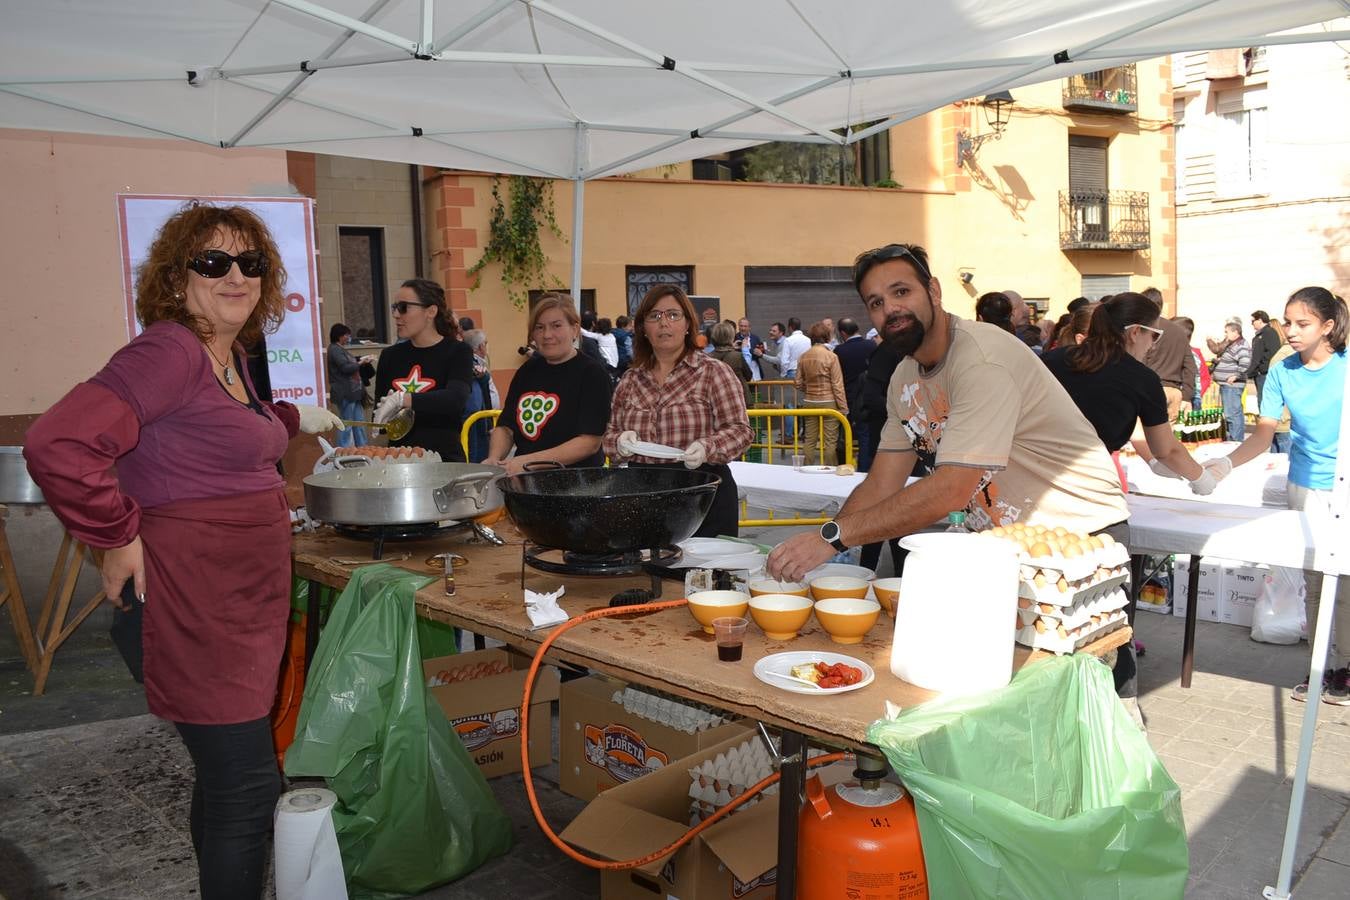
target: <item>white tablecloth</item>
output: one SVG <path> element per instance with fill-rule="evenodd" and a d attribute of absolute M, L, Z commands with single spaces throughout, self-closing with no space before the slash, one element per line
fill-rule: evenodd
<path fill-rule="evenodd" d="M 1137 553 L 1170 553 L 1213 556 L 1256 564 L 1260 563 L 1297 568 L 1311 568 L 1313 564 L 1312 531 L 1303 512 L 1291 510 L 1217 504 L 1167 498 L 1129 495 L 1131 550 Z"/>
<path fill-rule="evenodd" d="M 1243 506 L 1263 506 L 1286 509 L 1288 461 L 1288 455 L 1265 453 L 1232 471 L 1209 496 L 1194 496 L 1185 480 L 1159 477 L 1137 456 L 1122 454 L 1121 459 L 1131 493 L 1188 500 L 1207 503 Z M 1239 445 L 1234 442 L 1199 446 L 1191 453 L 1200 462 L 1230 453 Z"/>
<path fill-rule="evenodd" d="M 833 515 L 856 487 L 866 478 L 865 474 L 846 475 L 805 473 L 796 471 L 789 466 L 734 461 L 729 464 L 740 495 L 753 508 L 796 513 Z"/>

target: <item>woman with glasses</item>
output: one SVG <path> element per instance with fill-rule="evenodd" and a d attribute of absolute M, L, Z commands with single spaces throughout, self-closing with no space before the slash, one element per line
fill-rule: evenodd
<path fill-rule="evenodd" d="M 529 463 L 549 461 L 579 467 L 604 465 L 601 442 L 610 414 L 611 379 L 605 366 L 576 349 L 582 323 L 570 296 L 550 292 L 539 299 L 529 315 L 528 338 L 536 350 L 516 371 L 507 392 L 498 423 L 491 433 L 485 464 L 504 466 L 509 474 L 519 474 Z"/>
<path fill-rule="evenodd" d="M 189 824 L 204 898 L 255 898 L 261 896 L 272 816 L 281 787 L 268 717 L 276 691 L 290 608 L 290 519 L 278 462 L 298 430 L 314 433 L 342 427 L 326 408 L 266 402 L 259 397 L 245 368 L 243 348 L 277 326 L 283 316 L 286 276 L 276 244 L 259 217 L 245 208 L 192 204 L 165 221 L 136 277 L 136 313 L 144 330 L 88 381 L 76 387 L 30 427 L 25 450 L 29 470 L 70 534 L 102 552 L 102 587 L 114 607 L 114 632 L 129 636 L 118 645 L 144 687 L 150 712 L 174 724 L 196 766 Z"/>
<path fill-rule="evenodd" d="M 1167 404 L 1159 376 L 1142 361 L 1162 332 L 1157 326 L 1160 308 L 1143 294 L 1124 292 L 1096 305 L 1092 310 L 1086 334 L 1080 343 L 1050 351 L 1041 359 L 1067 391 L 1113 456 L 1128 442 L 1133 442 L 1144 458 L 1153 458 L 1151 466 L 1162 475 L 1186 477 L 1195 494 L 1209 494 L 1216 483 L 1175 437 L 1167 411 Z"/>
<path fill-rule="evenodd" d="M 414 446 L 437 452 L 444 461 L 465 462 L 459 431 L 473 381 L 473 350 L 458 338 L 460 325 L 447 313 L 444 289 L 435 282 L 420 278 L 406 280 L 399 289 L 391 308 L 399 342 L 382 352 L 376 368 L 375 396 L 380 398 L 374 413 L 375 423 L 386 423 L 402 409 L 411 409 L 415 415 L 411 430 L 401 438 L 388 442 L 393 446 Z"/>
<path fill-rule="evenodd" d="M 604 436 L 603 448 L 613 461 L 631 460 L 633 465 L 661 465 L 683 463 L 687 468 L 708 470 L 722 478 L 712 505 L 698 531 L 697 536 L 737 535 L 737 491 L 728 463 L 742 454 L 752 441 L 742 384 L 730 367 L 700 351 L 694 339 L 698 332 L 694 309 L 685 292 L 675 285 L 663 284 L 650 289 L 636 310 L 633 360 L 614 393 L 610 422 Z M 639 454 L 642 442 L 674 448 L 682 453 L 676 461 Z"/>

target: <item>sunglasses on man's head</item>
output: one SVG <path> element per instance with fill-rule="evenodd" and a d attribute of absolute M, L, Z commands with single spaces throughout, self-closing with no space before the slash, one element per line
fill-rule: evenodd
<path fill-rule="evenodd" d="M 398 315 L 406 315 L 410 307 L 430 308 L 433 304 L 408 301 L 399 301 L 391 304 L 391 310 Z"/>
<path fill-rule="evenodd" d="M 869 270 L 874 266 L 881 263 L 897 259 L 906 259 L 913 265 L 925 284 L 933 279 L 928 268 L 908 247 L 898 244 L 893 244 L 863 253 L 854 264 L 853 270 L 855 285 L 861 281 L 861 273 L 864 269 Z"/>
<path fill-rule="evenodd" d="M 247 278 L 259 278 L 268 271 L 269 265 L 266 254 L 260 250 L 248 250 L 234 256 L 217 249 L 204 250 L 187 261 L 188 268 L 205 278 L 217 279 L 226 276 L 233 264 L 238 263 L 242 275 Z"/>

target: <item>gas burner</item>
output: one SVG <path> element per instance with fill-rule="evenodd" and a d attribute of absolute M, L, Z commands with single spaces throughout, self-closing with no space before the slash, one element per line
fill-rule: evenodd
<path fill-rule="evenodd" d="M 490 529 L 473 521 L 450 521 L 445 522 L 374 525 L 333 524 L 336 534 L 352 539 L 373 542 L 373 560 L 380 560 L 383 555 L 383 548 L 385 540 L 424 540 L 459 532 L 470 528 L 476 536 L 496 546 L 506 543 Z"/>
<path fill-rule="evenodd" d="M 526 541 L 523 545 L 521 584 L 524 588 L 526 567 L 552 574 L 590 576 L 626 576 L 647 574 L 651 577 L 653 595 L 659 597 L 661 572 L 682 559 L 683 553 L 678 547 L 666 547 L 612 554 L 589 554 L 544 547 Z"/>

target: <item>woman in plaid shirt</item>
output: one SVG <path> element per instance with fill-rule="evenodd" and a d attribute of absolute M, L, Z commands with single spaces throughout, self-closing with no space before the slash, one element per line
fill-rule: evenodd
<path fill-rule="evenodd" d="M 738 535 L 737 489 L 728 464 L 747 449 L 752 439 L 741 382 L 728 366 L 696 348 L 697 322 L 691 302 L 680 287 L 663 283 L 647 292 L 634 315 L 633 361 L 615 389 L 610 420 L 602 443 L 609 458 L 638 465 L 666 465 L 682 462 L 688 469 L 702 469 L 722 478 L 714 501 L 696 536 Z M 685 449 L 679 460 L 671 461 L 636 455 L 635 443 L 641 441 Z"/>

